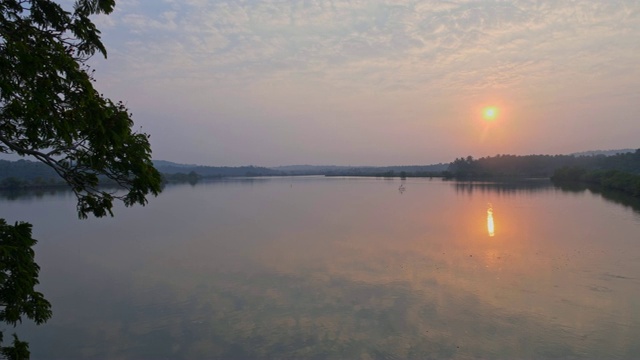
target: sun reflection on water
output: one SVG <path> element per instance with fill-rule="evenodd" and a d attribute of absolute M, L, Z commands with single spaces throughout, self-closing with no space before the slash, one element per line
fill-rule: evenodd
<path fill-rule="evenodd" d="M 487 228 L 489 236 L 491 237 L 495 236 L 495 230 L 494 226 L 493 211 L 492 206 L 489 202 L 487 212 Z"/>

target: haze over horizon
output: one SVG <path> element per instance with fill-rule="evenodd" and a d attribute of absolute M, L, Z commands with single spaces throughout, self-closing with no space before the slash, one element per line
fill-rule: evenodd
<path fill-rule="evenodd" d="M 552 154 L 639 147 L 640 71 L 640 0 L 594 1 L 470 1 L 384 1 L 378 0 L 308 1 L 170 0 L 156 1 L 118 0 L 113 15 L 95 17 L 110 58 L 94 57 L 90 62 L 96 70 L 96 88 L 115 101 L 125 101 L 138 128 L 150 134 L 154 159 L 218 166 L 254 165 L 273 166 L 296 164 L 366 165 L 423 164 L 449 162 L 460 156 L 492 156 L 496 154 Z M 498 109 L 491 119 L 484 119 L 482 110 L 490 105 Z"/>

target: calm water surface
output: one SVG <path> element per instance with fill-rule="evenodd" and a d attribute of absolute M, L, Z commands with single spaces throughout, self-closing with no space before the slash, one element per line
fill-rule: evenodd
<path fill-rule="evenodd" d="M 30 342 L 33 358 L 338 358 L 371 359 L 382 358 L 451 359 L 640 358 L 640 212 L 588 191 L 565 192 L 544 181 L 506 186 L 484 183 L 466 184 L 424 179 L 399 180 L 307 177 L 295 178 L 252 179 L 171 186 L 146 207 L 117 208 L 115 218 L 78 220 L 75 213 L 75 199 L 69 192 L 0 199 L 0 217 L 32 222 L 37 240 L 37 260 L 42 267 L 40 289 L 53 304 L 54 317 L 43 327 L 26 324 L 17 330 L 22 338 Z"/>

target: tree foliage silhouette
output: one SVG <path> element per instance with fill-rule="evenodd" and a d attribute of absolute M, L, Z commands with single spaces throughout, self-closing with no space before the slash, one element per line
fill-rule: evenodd
<path fill-rule="evenodd" d="M 125 205 L 146 204 L 148 195 L 157 195 L 161 189 L 161 176 L 151 163 L 151 151 L 148 134 L 134 131 L 130 112 L 122 102 L 115 102 L 100 94 L 94 87 L 93 73 L 86 61 L 96 53 L 106 56 L 107 52 L 100 38 L 100 32 L 89 17 L 95 14 L 109 14 L 114 10 L 115 0 L 76 0 L 72 10 L 64 9 L 52 0 L 3 0 L 0 4 L 0 152 L 35 158 L 51 167 L 71 187 L 77 198 L 77 209 L 79 217 L 112 215 L 113 202 L 120 199 Z M 36 242 L 31 237 L 31 225 L 24 223 L 8 224 L 0 218 L 0 321 L 14 325 L 22 321 L 22 315 L 40 324 L 51 316 L 50 305 L 41 294 L 35 291 L 39 268 L 35 262 L 32 247 Z M 14 335 L 13 345 L 0 348 L 1 354 L 12 359 L 29 357 L 28 346 Z M 101 179 L 117 184 L 117 190 L 99 187 Z"/>

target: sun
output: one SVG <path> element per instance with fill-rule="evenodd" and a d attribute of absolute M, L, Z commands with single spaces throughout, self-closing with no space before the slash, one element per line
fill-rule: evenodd
<path fill-rule="evenodd" d="M 483 118 L 488 121 L 492 121 L 496 119 L 498 115 L 498 110 L 497 108 L 493 106 L 488 106 L 490 107 L 485 107 L 482 112 L 483 114 Z"/>

